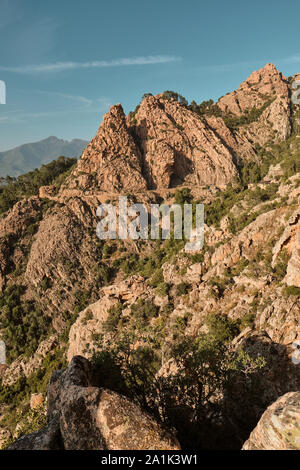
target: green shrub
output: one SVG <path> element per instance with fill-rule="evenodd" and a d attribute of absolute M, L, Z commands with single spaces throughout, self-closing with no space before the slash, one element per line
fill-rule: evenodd
<path fill-rule="evenodd" d="M 254 325 L 255 319 L 255 314 L 251 313 L 246 313 L 241 319 L 239 323 L 240 332 L 241 331 L 247 327 L 251 327 Z"/>
<path fill-rule="evenodd" d="M 154 303 L 148 300 L 139 299 L 136 303 L 131 306 L 131 312 L 132 314 L 134 319 L 143 324 L 146 324 L 146 321 L 158 315 L 159 309 Z"/>
<path fill-rule="evenodd" d="M 102 250 L 102 254 L 103 258 L 108 258 L 117 250 L 117 246 L 114 244 L 105 243 Z"/>
<path fill-rule="evenodd" d="M 185 282 L 182 282 L 176 286 L 176 295 L 179 296 L 186 295 L 191 289 L 191 285 L 189 283 Z"/>
<path fill-rule="evenodd" d="M 121 316 L 122 315 L 123 307 L 122 303 L 118 302 L 119 303 L 112 307 L 108 310 L 108 315 L 107 319 L 103 324 L 103 331 L 106 332 L 114 332 L 118 327 Z"/>
<path fill-rule="evenodd" d="M 45 275 L 38 285 L 39 288 L 43 291 L 45 291 L 50 288 L 51 284 L 51 280 L 46 276 Z"/>
<path fill-rule="evenodd" d="M 181 95 L 176 92 L 168 90 L 163 92 L 163 98 L 166 99 L 171 100 L 173 99 L 179 102 L 185 106 L 186 106 L 188 105 L 188 101 Z"/>
<path fill-rule="evenodd" d="M 157 287 L 160 284 L 164 282 L 164 278 L 162 269 L 160 268 L 154 272 L 154 273 L 150 281 L 150 285 L 153 287 Z"/>
<path fill-rule="evenodd" d="M 287 250 L 283 249 L 278 256 L 276 262 L 276 264 L 272 270 L 274 276 L 277 281 L 281 281 L 285 276 L 286 274 L 287 266 L 290 256 Z"/>
<path fill-rule="evenodd" d="M 102 385 L 128 396 L 169 427 L 175 429 L 184 448 L 188 447 L 192 444 L 198 448 L 202 445 L 208 426 L 212 424 L 211 420 L 222 411 L 223 416 L 226 411 L 222 406 L 222 398 L 241 377 L 245 376 L 249 388 L 252 383 L 252 376 L 256 377 L 260 369 L 266 364 L 262 356 L 253 357 L 241 351 L 237 354 L 224 344 L 211 335 L 200 335 L 196 337 L 187 337 L 179 331 L 175 343 L 168 343 L 162 330 L 155 329 L 144 331 L 133 330 L 129 331 L 124 331 L 109 344 L 99 343 L 100 352 L 94 354 L 93 361 L 101 374 Z M 161 367 L 169 359 L 174 366 L 174 373 L 166 376 L 157 373 Z M 136 343 L 136 347 L 131 346 Z"/>
<path fill-rule="evenodd" d="M 0 296 L 0 319 L 2 327 L 2 333 L 3 339 L 6 343 L 8 360 L 11 361 L 15 359 L 21 354 L 28 356 L 32 355 L 37 348 L 40 342 L 49 332 L 49 327 L 51 323 L 51 318 L 46 315 L 33 301 L 23 301 L 21 298 L 25 291 L 25 286 L 8 286 Z"/>
<path fill-rule="evenodd" d="M 215 314 L 209 314 L 206 318 L 206 325 L 208 326 L 209 332 L 215 339 L 223 343 L 231 340 L 239 334 L 239 330 L 237 322 L 233 321 L 229 317 L 225 315 Z"/>
<path fill-rule="evenodd" d="M 42 393 L 46 394 L 48 388 L 48 384 L 53 372 L 65 368 L 67 364 L 65 356 L 65 349 L 60 348 L 48 354 L 44 359 L 40 368 L 28 377 L 22 375 L 13 385 L 7 386 L 0 386 L 0 404 L 6 404 L 14 407 L 25 400 L 28 401 L 33 393 Z"/>
<path fill-rule="evenodd" d="M 90 303 L 91 298 L 91 294 L 89 290 L 78 290 L 74 292 L 75 300 L 74 314 L 77 314 L 86 308 Z"/>
<path fill-rule="evenodd" d="M 48 164 L 42 165 L 40 169 L 36 169 L 16 178 L 8 177 L 2 179 L 2 183 L 0 186 L 0 213 L 6 212 L 9 209 L 18 201 L 23 198 L 38 194 L 40 186 L 49 185 L 53 184 L 58 188 L 62 183 L 67 174 L 77 161 L 75 158 L 70 158 L 60 157 Z"/>
<path fill-rule="evenodd" d="M 284 291 L 287 296 L 295 296 L 300 297 L 300 288 L 295 286 L 287 286 Z"/>
<path fill-rule="evenodd" d="M 275 100 L 271 99 L 267 101 L 262 106 L 258 108 L 254 107 L 251 109 L 246 111 L 242 116 L 238 116 L 230 115 L 224 116 L 224 121 L 228 128 L 232 130 L 233 131 L 237 130 L 240 126 L 251 124 L 253 122 L 257 121 L 261 115 L 270 105 L 270 104 Z"/>
<path fill-rule="evenodd" d="M 170 289 L 170 285 L 169 284 L 165 282 L 161 282 L 161 283 L 157 285 L 156 291 L 158 295 L 163 296 L 169 295 L 168 294 Z"/>
<path fill-rule="evenodd" d="M 175 195 L 175 203 L 181 205 L 187 203 L 191 203 L 192 199 L 191 190 L 188 188 L 184 188 L 180 190 L 176 190 Z"/>

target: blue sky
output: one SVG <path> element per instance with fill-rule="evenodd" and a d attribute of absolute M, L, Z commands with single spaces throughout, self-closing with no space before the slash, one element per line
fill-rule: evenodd
<path fill-rule="evenodd" d="M 300 71 L 300 2 L 295 0 L 226 1 L 176 0 L 122 0 L 72 0 L 0 0 L 0 79 L 7 83 L 7 105 L 0 105 L 0 151 L 28 142 L 36 141 L 51 135 L 67 139 L 78 138 L 89 139 L 95 134 L 103 115 L 111 105 L 120 102 L 127 113 L 136 106 L 145 92 L 157 93 L 169 89 L 179 92 L 189 100 L 215 99 L 236 88 L 252 71 L 272 62 L 287 76 Z"/>

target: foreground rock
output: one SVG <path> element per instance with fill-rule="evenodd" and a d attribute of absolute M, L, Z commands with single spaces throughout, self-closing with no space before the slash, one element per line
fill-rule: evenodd
<path fill-rule="evenodd" d="M 251 434 L 249 438 L 243 446 L 243 450 L 300 450 L 300 392 L 292 392 L 286 394 L 280 398 L 268 408 L 262 416 L 258 424 Z"/>
<path fill-rule="evenodd" d="M 91 379 L 93 375 L 91 363 L 82 357 L 75 356 L 66 371 L 58 371 L 53 374 L 48 388 L 48 426 L 40 431 L 22 437 L 9 447 L 10 450 L 114 450 L 175 450 L 180 449 L 179 443 L 173 435 L 167 431 L 138 406 L 125 397 L 109 390 L 93 386 Z"/>

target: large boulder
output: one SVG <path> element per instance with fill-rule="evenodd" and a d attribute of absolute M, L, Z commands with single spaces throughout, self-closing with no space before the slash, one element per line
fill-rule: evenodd
<path fill-rule="evenodd" d="M 181 448 L 174 435 L 157 422 L 147 413 L 127 398 L 117 393 L 94 385 L 95 375 L 91 363 L 86 359 L 80 356 L 74 356 L 67 370 L 54 372 L 49 385 L 47 402 L 48 410 L 48 424 L 46 428 L 32 434 L 23 436 L 10 446 L 10 449 L 21 450 L 57 450 L 61 449 L 72 450 L 177 450 Z"/>
<path fill-rule="evenodd" d="M 249 439 L 244 443 L 243 450 L 300 450 L 300 392 L 290 392 L 281 397 L 265 411 L 256 427 L 250 435 Z"/>

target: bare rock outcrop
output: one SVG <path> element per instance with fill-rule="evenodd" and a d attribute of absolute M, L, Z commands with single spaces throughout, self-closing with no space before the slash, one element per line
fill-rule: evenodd
<path fill-rule="evenodd" d="M 85 194 L 99 192 L 107 192 L 130 191 L 137 192 L 147 189 L 147 185 L 142 173 L 142 164 L 140 152 L 126 125 L 126 119 L 122 106 L 119 104 L 111 107 L 110 111 L 104 116 L 103 121 L 95 137 L 85 149 L 75 169 L 68 180 L 66 186 L 62 190 L 62 194 L 71 194 L 73 189 L 74 194 L 80 192 Z"/>
<path fill-rule="evenodd" d="M 109 309 L 115 306 L 120 300 L 129 306 L 137 301 L 142 296 L 145 298 L 153 296 L 153 289 L 146 285 L 144 278 L 138 275 L 135 275 L 119 283 L 106 287 L 102 288 L 100 295 L 100 300 L 90 305 L 86 309 L 79 313 L 78 318 L 71 328 L 69 334 L 69 346 L 67 354 L 68 362 L 75 356 L 80 355 L 89 358 L 93 350 L 95 341 L 94 339 L 95 333 L 102 333 L 102 327 L 108 316 Z"/>
<path fill-rule="evenodd" d="M 154 95 L 147 95 L 133 113 L 126 118 L 121 104 L 114 105 L 105 116 L 96 136 L 86 148 L 73 171 L 59 192 L 62 198 L 77 195 L 92 195 L 98 193 L 105 193 L 112 195 L 119 192 L 128 193 L 141 193 L 150 189 L 168 188 L 186 184 L 191 186 L 212 185 L 223 186 L 238 177 L 238 168 L 244 159 L 256 159 L 257 146 L 262 146 L 269 142 L 278 142 L 288 138 L 291 131 L 289 85 L 287 81 L 273 64 L 267 64 L 264 68 L 252 73 L 248 79 L 242 83 L 237 90 L 221 98 L 217 104 L 219 111 L 216 116 L 209 114 L 199 115 L 190 108 L 162 94 Z M 228 118 L 238 119 L 244 117 L 234 130 L 229 123 Z M 44 188 L 43 194 L 47 194 L 48 188 Z"/>
<path fill-rule="evenodd" d="M 243 446 L 243 450 L 300 450 L 300 392 L 290 392 L 281 397 L 266 410 L 262 416 L 258 424 L 252 432 L 249 438 Z"/>
<path fill-rule="evenodd" d="M 266 125 L 267 120 L 273 124 L 281 139 L 286 139 L 290 134 L 291 129 L 290 122 L 289 99 L 289 87 L 286 79 L 276 68 L 271 62 L 261 69 L 252 73 L 235 91 L 226 95 L 219 100 L 218 105 L 225 113 L 230 113 L 236 116 L 241 116 L 250 111 L 254 108 L 259 109 L 263 107 L 267 101 L 272 101 L 265 116 L 262 119 Z M 261 131 L 261 126 L 257 126 L 257 131 Z"/>
<path fill-rule="evenodd" d="M 7 386 L 14 384 L 21 376 L 29 377 L 30 375 L 41 367 L 44 359 L 48 355 L 52 353 L 58 345 L 58 338 L 57 334 L 53 334 L 45 340 L 41 341 L 37 349 L 33 355 L 28 359 L 23 357 L 19 357 L 9 365 L 5 366 L 2 375 L 2 385 Z"/>
<path fill-rule="evenodd" d="M 292 286 L 300 287 L 300 209 L 296 209 L 296 210 L 289 219 L 286 227 L 281 237 L 277 243 L 274 248 L 273 253 L 272 265 L 274 266 L 277 258 L 280 252 L 285 248 L 291 256 L 290 257 L 287 268 L 287 273 L 284 279 L 287 285 Z"/>
<path fill-rule="evenodd" d="M 227 94 L 219 100 L 218 104 L 221 109 L 226 112 L 229 112 L 235 115 L 241 115 L 254 107 L 259 108 L 264 104 L 266 96 L 271 96 L 276 91 L 278 95 L 288 96 L 288 86 L 285 79 L 271 62 L 260 70 L 252 72 L 248 79 L 241 83 L 237 90 Z"/>
<path fill-rule="evenodd" d="M 163 95 L 147 96 L 142 102 L 135 116 L 135 122 L 132 131 L 137 135 L 140 142 L 148 184 L 153 188 L 168 187 L 185 183 L 200 185 L 211 184 L 225 184 L 238 174 L 231 151 L 216 131 L 217 126 L 221 128 L 220 134 L 227 132 L 230 134 L 222 119 L 216 121 L 214 130 L 205 119 L 201 119 L 197 114 L 186 108 L 176 101 L 164 99 Z"/>
<path fill-rule="evenodd" d="M 49 384 L 47 404 L 48 408 L 48 427 L 32 434 L 23 436 L 8 448 L 14 450 L 119 450 L 177 450 L 181 448 L 174 435 L 165 429 L 148 414 L 124 396 L 106 389 L 100 388 L 93 381 L 93 369 L 89 361 L 79 356 L 75 356 L 66 371 L 58 371 L 54 373 Z"/>
<path fill-rule="evenodd" d="M 11 269 L 13 264 L 17 265 L 23 255 L 23 251 L 19 249 L 15 251 L 15 247 L 20 238 L 26 236 L 26 232 L 30 226 L 34 226 L 40 219 L 42 211 L 42 205 L 40 199 L 35 196 L 18 202 L 6 213 L 4 217 L 0 219 L 0 291 L 2 291 L 5 286 L 6 276 Z"/>
<path fill-rule="evenodd" d="M 6 213 L 4 218 L 0 219 L 0 238 L 5 236 L 12 235 L 16 237 L 23 233 L 28 227 L 31 224 L 36 222 L 42 210 L 42 206 L 41 201 L 36 195 L 27 199 L 22 200 L 18 202 Z"/>

